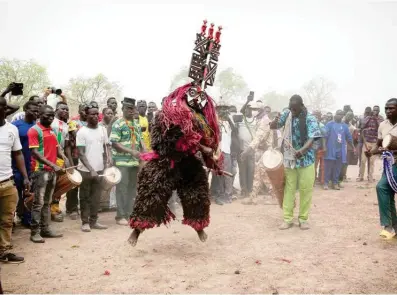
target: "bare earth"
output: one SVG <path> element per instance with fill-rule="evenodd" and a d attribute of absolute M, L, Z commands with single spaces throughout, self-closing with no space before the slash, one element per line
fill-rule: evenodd
<path fill-rule="evenodd" d="M 107 231 L 80 232 L 80 221 L 67 220 L 62 224 L 54 224 L 54 229 L 59 229 L 65 234 L 63 239 L 47 239 L 45 244 L 34 244 L 29 241 L 29 230 L 18 228 L 13 237 L 14 251 L 25 256 L 26 262 L 19 265 L 2 265 L 2 285 L 6 293 L 231 293 L 397 293 L 397 282 L 394 278 L 397 271 L 397 239 L 387 242 L 379 239 L 378 209 L 374 184 L 356 183 L 357 167 L 349 167 L 348 175 L 352 180 L 340 191 L 325 191 L 316 187 L 313 199 L 310 231 L 301 231 L 298 226 L 286 231 L 276 229 L 281 221 L 281 211 L 278 206 L 261 204 L 254 206 L 241 205 L 239 201 L 223 206 L 212 205 L 211 224 L 207 231 L 209 239 L 203 244 L 192 229 L 180 224 L 181 210 L 177 212 L 179 222 L 175 221 L 169 228 L 163 226 L 146 232 L 141 236 L 137 246 L 133 248 L 126 242 L 131 229 L 115 225 L 113 212 L 100 214 L 100 221 L 111 226 Z M 378 180 L 380 168 L 378 164 L 376 171 Z"/>

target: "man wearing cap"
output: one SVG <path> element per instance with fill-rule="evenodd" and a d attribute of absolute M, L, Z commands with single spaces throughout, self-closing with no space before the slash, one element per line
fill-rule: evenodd
<path fill-rule="evenodd" d="M 117 213 L 116 218 L 117 224 L 127 226 L 129 217 L 132 212 L 134 202 L 136 195 L 137 174 L 139 166 L 140 151 L 142 150 L 142 136 L 141 127 L 134 120 L 137 110 L 135 104 L 135 99 L 126 97 L 123 98 L 122 105 L 122 117 L 115 121 L 112 126 L 112 130 L 110 135 L 110 139 L 113 148 L 112 153 L 114 163 L 121 172 L 122 176 L 120 183 L 116 187 L 116 191 Z"/>

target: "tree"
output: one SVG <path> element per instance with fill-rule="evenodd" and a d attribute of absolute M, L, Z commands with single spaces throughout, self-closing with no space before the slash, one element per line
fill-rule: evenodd
<path fill-rule="evenodd" d="M 122 87 L 116 82 L 109 81 L 109 79 L 104 74 L 99 74 L 95 76 L 90 78 L 81 77 L 71 78 L 68 84 L 65 89 L 69 101 L 76 104 L 87 103 L 91 101 L 96 101 L 100 105 L 105 105 L 108 97 L 120 95 Z"/>
<path fill-rule="evenodd" d="M 232 104 L 236 104 L 240 105 L 242 96 L 247 94 L 248 90 L 248 85 L 240 74 L 236 73 L 233 68 L 227 68 L 219 73 L 216 78 L 214 86 L 218 89 L 220 95 L 224 101 Z"/>
<path fill-rule="evenodd" d="M 41 95 L 46 87 L 51 86 L 46 68 L 32 60 L 27 61 L 15 59 L 0 58 L 0 91 L 4 90 L 11 82 L 24 83 L 23 95 L 17 97 L 13 96 L 11 101 L 16 104 L 21 104 L 27 100 L 29 96 L 36 95 Z"/>
<path fill-rule="evenodd" d="M 277 111 L 279 112 L 286 107 L 288 107 L 289 103 L 290 96 L 283 94 L 278 93 L 275 91 L 270 91 L 272 92 L 265 93 L 261 98 L 261 99 L 265 106 L 270 106 L 272 109 L 272 111 Z"/>
<path fill-rule="evenodd" d="M 314 78 L 304 85 L 303 88 L 306 93 L 307 102 L 306 104 L 313 110 L 322 110 L 331 108 L 335 102 L 333 96 L 332 98 L 332 94 L 336 89 L 336 85 L 334 82 L 330 81 L 323 77 Z"/>

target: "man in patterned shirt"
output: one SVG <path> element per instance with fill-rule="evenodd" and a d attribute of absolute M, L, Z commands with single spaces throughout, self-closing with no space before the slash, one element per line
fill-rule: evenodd
<path fill-rule="evenodd" d="M 283 207 L 284 222 L 278 229 L 285 230 L 293 227 L 293 214 L 295 199 L 295 194 L 298 185 L 300 194 L 299 223 L 301 230 L 309 229 L 307 222 L 311 204 L 313 188 L 315 177 L 315 171 L 314 167 L 315 157 L 314 151 L 312 147 L 313 141 L 322 137 L 316 118 L 308 112 L 300 95 L 294 95 L 290 98 L 289 109 L 285 111 L 270 124 L 271 129 L 276 129 L 284 127 L 283 134 L 284 132 L 283 141 L 281 149 L 284 157 L 285 181 Z"/>
<path fill-rule="evenodd" d="M 142 135 L 140 126 L 134 120 L 134 118 L 137 114 L 137 110 L 135 104 L 135 99 L 125 97 L 122 103 L 122 109 L 123 117 L 115 121 L 112 126 L 112 130 L 110 135 L 110 139 L 113 148 L 112 153 L 114 163 L 121 172 L 122 178 L 120 182 L 116 187 L 116 193 L 117 213 L 116 218 L 117 224 L 127 226 L 129 217 L 133 209 L 133 204 L 136 196 L 137 172 L 138 174 L 140 152 L 142 149 Z"/>

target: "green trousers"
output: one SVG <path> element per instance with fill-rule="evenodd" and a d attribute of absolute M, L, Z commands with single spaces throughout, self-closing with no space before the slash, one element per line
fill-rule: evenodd
<path fill-rule="evenodd" d="M 389 184 L 386 176 L 383 172 L 383 174 L 376 187 L 378 202 L 381 226 L 392 226 L 397 225 L 397 220 L 395 200 L 395 193 Z M 397 179 L 397 168 L 395 164 L 392 167 L 394 178 Z"/>
<path fill-rule="evenodd" d="M 285 222 L 290 223 L 293 221 L 293 214 L 295 202 L 295 194 L 298 186 L 300 195 L 299 218 L 299 222 L 303 223 L 307 221 L 311 205 L 313 189 L 315 178 L 315 171 L 314 164 L 306 167 L 290 169 L 288 168 L 285 169 L 285 181 L 283 205 L 283 213 Z"/>

